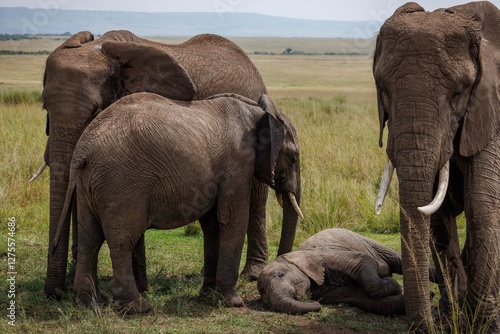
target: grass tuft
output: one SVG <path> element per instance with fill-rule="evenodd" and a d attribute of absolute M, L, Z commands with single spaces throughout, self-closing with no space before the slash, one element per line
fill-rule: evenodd
<path fill-rule="evenodd" d="M 8 90 L 6 91 L 0 91 L 0 102 L 6 104 L 10 105 L 27 104 L 42 104 L 42 95 L 40 91 L 22 91 L 14 90 L 16 91 Z"/>

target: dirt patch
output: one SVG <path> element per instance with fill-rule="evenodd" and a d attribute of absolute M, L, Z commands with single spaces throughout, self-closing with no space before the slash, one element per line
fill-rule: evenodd
<path fill-rule="evenodd" d="M 348 334 L 385 334 L 381 331 L 360 331 L 348 328 L 339 329 L 337 328 L 332 328 L 316 323 L 311 322 L 307 323 L 298 325 L 305 333 L 310 334 Z"/>

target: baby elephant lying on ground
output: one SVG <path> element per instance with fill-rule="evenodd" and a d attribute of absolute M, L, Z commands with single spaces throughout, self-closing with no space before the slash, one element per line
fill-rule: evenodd
<path fill-rule="evenodd" d="M 320 303 L 326 304 L 343 303 L 357 307 L 366 311 L 384 315 L 405 314 L 404 298 L 401 287 L 396 280 L 391 277 L 392 273 L 402 274 L 401 254 L 370 239 L 345 229 L 331 228 L 320 232 L 307 239 L 296 251 L 281 255 L 267 265 L 258 278 L 258 289 L 264 302 L 277 311 L 296 314 L 319 311 L 321 307 Z"/>

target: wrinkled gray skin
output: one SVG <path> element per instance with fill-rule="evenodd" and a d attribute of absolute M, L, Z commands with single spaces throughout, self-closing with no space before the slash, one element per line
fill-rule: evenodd
<path fill-rule="evenodd" d="M 370 239 L 348 230 L 337 228 L 332 228 L 320 232 L 307 239 L 296 251 L 281 255 L 267 265 L 258 277 L 257 285 L 263 301 L 277 311 L 295 314 L 320 311 L 321 304 L 345 303 L 370 312 L 386 315 L 405 314 L 404 297 L 401 286 L 391 277 L 393 273 L 402 274 L 401 259 L 401 254 Z"/>
<path fill-rule="evenodd" d="M 50 168 L 50 223 L 49 240 L 53 240 L 67 188 L 70 162 L 76 142 L 85 128 L 102 110 L 121 97 L 134 92 L 148 91 L 179 100 L 196 100 L 220 93 L 236 93 L 257 101 L 266 89 L 259 72 L 245 53 L 233 43 L 222 37 L 208 34 L 196 36 L 180 45 L 166 45 L 139 38 L 128 31 L 110 31 L 95 41 L 91 32 L 82 32 L 75 34 L 48 56 L 44 78 L 43 101 L 48 113 L 47 133 L 48 137 L 45 160 Z M 247 262 L 243 273 L 255 278 L 267 260 L 268 252 L 265 231 L 265 209 L 268 187 L 255 180 L 251 202 Z M 69 214 L 65 221 L 58 250 L 48 258 L 45 292 L 47 296 L 58 296 L 65 288 L 65 283 L 70 225 Z M 144 248 L 144 237 L 140 238 L 134 259 L 138 286 L 143 291 L 147 289 Z M 280 249 L 281 253 L 292 250 L 290 240 L 293 230 L 285 228 Z M 73 213 L 73 258 L 76 258 L 77 232 Z"/>
<path fill-rule="evenodd" d="M 70 182 L 58 231 L 54 242 L 55 252 L 58 247 L 58 234 L 62 228 L 75 186 L 78 209 L 78 257 L 74 285 L 79 300 L 85 304 L 90 305 L 94 295 L 101 304 L 106 301 L 97 288 L 97 255 L 105 239 L 110 249 L 113 271 L 112 292 L 114 298 L 126 313 L 146 312 L 150 307 L 141 297 L 133 276 L 132 254 L 134 247 L 147 228 L 174 229 L 199 219 L 204 235 L 204 278 L 201 295 L 213 288 L 218 288 L 227 306 L 243 306 L 243 300 L 235 291 L 242 249 L 247 229 L 252 185 L 254 177 L 272 187 L 278 196 L 283 195 L 284 214 L 294 221 L 298 220 L 297 212 L 289 198 L 289 193 L 300 199 L 299 143 L 294 127 L 267 96 L 263 95 L 258 104 L 246 98 L 221 96 L 207 100 L 187 102 L 175 101 L 150 93 L 138 93 L 122 98 L 98 115 L 82 134 L 75 148 L 70 171 Z"/>
<path fill-rule="evenodd" d="M 446 290 L 440 270 L 441 310 L 448 312 L 452 298 L 468 306 L 462 314 L 467 314 L 462 320 L 472 319 L 491 324 L 491 332 L 498 333 L 499 290 L 500 274 L 499 266 L 500 252 L 500 164 L 500 89 L 500 11 L 489 2 L 473 2 L 464 5 L 428 12 L 413 2 L 401 7 L 385 22 L 378 35 L 373 68 L 377 90 L 382 143 L 382 131 L 386 123 L 388 127 L 387 155 L 398 172 L 403 266 L 407 319 L 410 330 L 418 332 L 432 332 L 431 304 L 426 296 L 429 289 L 428 281 L 422 279 L 429 264 L 428 254 L 430 238 L 436 241 L 431 248 L 435 263 L 443 263 L 444 271 L 452 285 Z M 430 216 L 423 215 L 416 209 L 430 203 L 436 190 L 437 173 L 450 160 L 450 181 L 445 201 L 438 211 Z M 467 231 L 463 259 L 460 253 L 455 217 L 463 211 L 467 220 Z M 449 297 L 449 291 L 457 294 Z"/>

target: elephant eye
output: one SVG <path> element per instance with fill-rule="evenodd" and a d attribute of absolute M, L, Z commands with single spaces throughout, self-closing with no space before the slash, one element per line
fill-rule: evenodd
<path fill-rule="evenodd" d="M 298 153 L 296 152 L 294 152 L 293 156 L 292 154 L 291 165 L 292 165 L 296 163 L 298 159 Z"/>
<path fill-rule="evenodd" d="M 464 91 L 464 86 L 465 85 L 461 84 L 457 86 L 454 91 L 453 94 L 454 97 L 461 93 L 462 93 L 463 89 Z"/>

